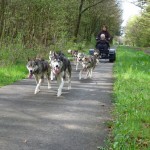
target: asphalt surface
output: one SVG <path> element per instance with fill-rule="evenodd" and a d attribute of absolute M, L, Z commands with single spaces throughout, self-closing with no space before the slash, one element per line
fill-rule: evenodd
<path fill-rule="evenodd" d="M 41 87 L 41 92 L 34 96 L 35 83 L 35 79 L 26 79 L 13 83 L 15 84 L 10 85 L 0 88 L 0 150 L 97 150 L 97 146 L 105 146 L 105 141 L 108 136 L 109 130 L 106 123 L 108 121 L 111 119 L 111 111 L 112 87 L 113 83 L 112 74 L 112 69 L 113 63 L 102 62 L 95 68 L 92 79 L 82 79 L 80 82 L 78 78 L 79 71 L 75 71 L 75 67 L 73 64 L 72 88 L 69 92 L 67 89 L 67 83 L 65 83 L 64 88 L 62 92 L 62 96 L 56 98 L 57 89 L 57 85 L 56 81 L 52 81 L 52 89 L 47 89 L 47 84 L 46 79 Z"/>

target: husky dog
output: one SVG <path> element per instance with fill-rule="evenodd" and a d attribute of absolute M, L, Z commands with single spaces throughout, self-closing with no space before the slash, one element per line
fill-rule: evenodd
<path fill-rule="evenodd" d="M 60 53 L 59 54 L 55 52 L 50 52 L 49 56 L 50 60 L 51 72 L 51 79 L 55 76 L 59 85 L 58 91 L 57 93 L 57 97 L 59 97 L 62 93 L 62 89 L 64 85 L 64 79 L 66 79 L 66 74 L 68 77 L 68 90 L 72 89 L 71 88 L 71 72 L 72 70 L 70 61 Z"/>
<path fill-rule="evenodd" d="M 89 55 L 91 56 L 84 56 L 82 59 L 82 68 L 79 73 L 79 80 L 81 80 L 83 72 L 85 71 L 86 73 L 86 78 L 89 78 L 87 77 L 92 78 L 92 74 L 94 69 L 95 69 L 97 61 L 96 62 L 96 57 L 94 56 Z"/>
<path fill-rule="evenodd" d="M 84 53 L 78 53 L 77 58 L 76 66 L 76 70 L 78 70 L 79 64 L 82 64 L 82 60 L 85 55 Z"/>
<path fill-rule="evenodd" d="M 68 52 L 70 54 L 74 57 L 77 57 L 78 54 L 78 50 L 73 50 L 69 49 Z"/>
<path fill-rule="evenodd" d="M 69 48 L 68 53 L 72 55 L 74 63 L 76 66 L 77 60 L 78 50 L 70 50 Z"/>
<path fill-rule="evenodd" d="M 99 64 L 100 53 L 98 49 L 95 49 L 93 54 L 96 59 L 97 64 Z"/>
<path fill-rule="evenodd" d="M 48 61 L 47 61 L 43 59 L 34 59 L 32 60 L 28 59 L 28 62 L 26 66 L 29 72 L 29 78 L 32 78 L 33 74 L 34 75 L 37 86 L 36 86 L 34 94 L 36 94 L 40 91 L 40 87 L 42 82 L 44 79 L 44 75 L 46 76 L 48 84 L 48 89 L 52 88 L 51 87 L 50 82 L 50 70 L 51 70 L 49 65 Z"/>

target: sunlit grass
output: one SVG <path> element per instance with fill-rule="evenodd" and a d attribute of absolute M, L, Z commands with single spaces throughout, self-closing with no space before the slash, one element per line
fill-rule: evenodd
<path fill-rule="evenodd" d="M 115 85 L 114 83 L 115 106 L 114 114 L 115 114 L 114 128 L 113 130 L 114 142 L 112 147 L 116 150 L 148 150 L 150 142 L 150 56 L 145 54 L 142 52 L 137 51 L 123 47 L 119 47 L 117 51 L 117 60 L 114 67 Z"/>
<path fill-rule="evenodd" d="M 26 65 L 13 65 L 9 66 L 1 66 L 0 69 L 0 87 L 3 86 L 10 84 L 18 80 L 25 78 L 27 75 L 27 70 L 25 66 Z"/>

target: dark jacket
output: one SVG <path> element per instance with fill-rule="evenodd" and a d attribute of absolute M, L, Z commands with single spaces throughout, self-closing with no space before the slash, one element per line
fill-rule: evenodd
<path fill-rule="evenodd" d="M 106 35 L 105 36 L 105 39 L 108 41 L 110 41 L 110 35 L 108 31 L 103 31 L 103 30 L 98 34 L 96 39 L 100 40 L 101 33 L 102 34 Z"/>

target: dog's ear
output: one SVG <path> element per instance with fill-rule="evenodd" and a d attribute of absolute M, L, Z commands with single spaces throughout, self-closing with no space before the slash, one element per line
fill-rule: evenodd
<path fill-rule="evenodd" d="M 58 56 L 57 52 L 54 52 L 54 57 L 57 57 Z"/>

